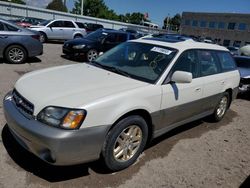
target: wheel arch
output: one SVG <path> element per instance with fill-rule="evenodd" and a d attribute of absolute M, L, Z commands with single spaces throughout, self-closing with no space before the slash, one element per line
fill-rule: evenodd
<path fill-rule="evenodd" d="M 121 116 L 113 123 L 108 132 L 113 128 L 114 128 L 116 124 L 120 121 L 125 118 L 133 115 L 137 115 L 141 117 L 146 121 L 148 128 L 148 138 L 147 143 L 151 141 L 153 137 L 154 126 L 153 125 L 152 118 L 150 114 L 147 110 L 143 109 L 134 109 L 136 110 L 132 110 L 128 112 L 127 112 Z"/>
<path fill-rule="evenodd" d="M 229 98 L 230 101 L 229 102 L 228 109 L 230 106 L 233 98 L 232 94 L 233 96 L 233 89 L 229 88 L 225 90 L 225 92 L 229 93 L 230 100 Z"/>
<path fill-rule="evenodd" d="M 73 38 L 77 37 L 75 36 L 79 36 L 83 37 L 83 34 L 79 33 L 74 33 Z"/>

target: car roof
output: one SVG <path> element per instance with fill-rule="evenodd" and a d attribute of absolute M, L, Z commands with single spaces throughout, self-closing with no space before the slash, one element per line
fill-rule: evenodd
<path fill-rule="evenodd" d="M 141 39 L 133 40 L 135 42 L 145 43 L 150 44 L 163 46 L 172 48 L 176 49 L 180 51 L 184 51 L 190 49 L 203 49 L 216 50 L 225 51 L 229 51 L 229 50 L 222 46 L 221 46 L 214 44 L 210 44 L 201 42 L 197 42 L 193 40 L 176 40 L 172 39 L 150 38 L 139 38 Z"/>
<path fill-rule="evenodd" d="M 101 28 L 97 30 L 109 33 L 116 33 L 127 34 L 131 34 L 129 33 L 124 31 L 112 29 L 102 28 Z"/>

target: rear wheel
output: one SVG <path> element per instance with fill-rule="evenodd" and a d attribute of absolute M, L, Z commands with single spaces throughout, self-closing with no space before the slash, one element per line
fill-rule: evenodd
<path fill-rule="evenodd" d="M 117 123 L 110 131 L 108 134 L 102 150 L 102 156 L 106 165 L 110 170 L 115 171 L 121 170 L 128 167 L 134 163 L 137 159 L 144 148 L 146 144 L 148 136 L 148 129 L 147 124 L 143 118 L 139 116 L 134 115 L 126 118 Z"/>
<path fill-rule="evenodd" d="M 90 61 L 88 62 L 93 61 L 98 57 L 98 53 L 97 50 L 93 49 L 92 49 L 88 51 L 87 54 L 87 61 Z"/>
<path fill-rule="evenodd" d="M 83 36 L 79 34 L 78 34 L 74 36 L 74 40 L 75 39 L 83 38 Z"/>
<path fill-rule="evenodd" d="M 226 111 L 227 111 L 230 104 L 230 96 L 228 92 L 225 92 L 220 99 L 220 100 L 216 107 L 214 112 L 210 117 L 211 120 L 215 122 L 217 122 L 221 120 L 222 120 L 222 119 L 226 113 Z"/>
<path fill-rule="evenodd" d="M 17 45 L 12 45 L 8 47 L 5 52 L 5 57 L 8 62 L 14 64 L 20 64 L 25 62 L 23 61 L 25 61 L 27 57 L 27 53 L 25 49 L 21 46 Z"/>

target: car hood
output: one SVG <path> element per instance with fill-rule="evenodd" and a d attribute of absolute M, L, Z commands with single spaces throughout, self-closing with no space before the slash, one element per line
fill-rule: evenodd
<path fill-rule="evenodd" d="M 250 68 L 246 68 L 238 67 L 239 73 L 240 71 L 241 78 L 250 78 Z"/>
<path fill-rule="evenodd" d="M 70 40 L 65 42 L 65 44 L 69 44 L 70 46 L 79 45 L 83 45 L 81 44 L 87 45 L 91 44 L 98 43 L 97 41 L 90 40 L 86 38 L 78 38 L 80 39 L 76 39 Z"/>
<path fill-rule="evenodd" d="M 79 64 L 56 67 L 33 72 L 26 74 L 17 81 L 15 87 L 18 92 L 25 98 L 35 105 L 34 115 L 37 115 L 41 110 L 47 106 L 59 106 L 73 108 L 79 108 L 85 105 L 93 103 L 97 100 L 107 96 L 114 95 L 118 93 L 144 86 L 148 85 L 147 83 L 139 81 L 114 73 L 102 69 L 88 64 L 82 63 L 84 64 Z"/>

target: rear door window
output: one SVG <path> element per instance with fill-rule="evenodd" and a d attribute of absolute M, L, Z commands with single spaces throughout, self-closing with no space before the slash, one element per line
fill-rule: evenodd
<path fill-rule="evenodd" d="M 67 28 L 75 28 L 74 24 L 70 21 L 64 21 L 64 27 Z"/>
<path fill-rule="evenodd" d="M 84 24 L 80 22 L 76 22 L 77 26 L 80 28 L 85 28 L 85 25 Z"/>
<path fill-rule="evenodd" d="M 234 60 L 229 52 L 216 52 L 218 56 L 222 69 L 223 72 L 235 70 L 236 69 L 236 65 Z"/>
<path fill-rule="evenodd" d="M 217 57 L 214 51 L 200 50 L 199 51 L 199 58 L 201 69 L 201 76 L 207 76 L 215 74 L 221 73 L 221 68 Z"/>
<path fill-rule="evenodd" d="M 116 42 L 116 38 L 115 34 L 112 33 L 108 34 L 108 35 L 105 41 L 109 43 L 115 43 Z"/>

